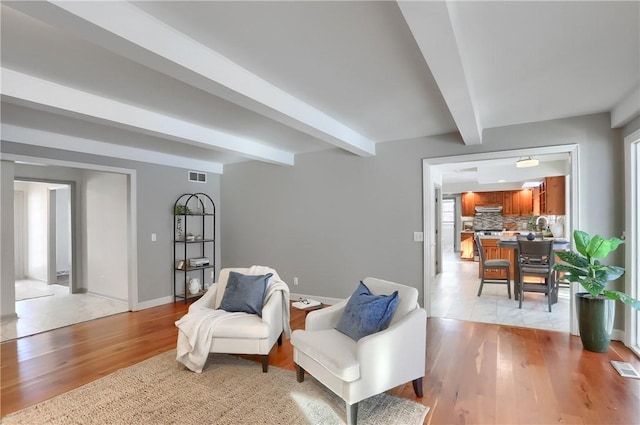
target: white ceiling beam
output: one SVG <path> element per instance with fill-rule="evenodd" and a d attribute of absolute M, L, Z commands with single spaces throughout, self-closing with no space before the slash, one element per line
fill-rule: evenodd
<path fill-rule="evenodd" d="M 427 63 L 466 145 L 482 144 L 482 129 L 474 97 L 465 75 L 464 68 L 460 54 L 460 48 L 455 35 L 455 27 L 450 15 L 447 2 L 441 1 L 404 1 L 398 0 L 398 5 Z"/>
<path fill-rule="evenodd" d="M 637 86 L 626 96 L 618 104 L 614 106 L 611 112 L 611 128 L 617 128 L 625 125 L 637 116 L 640 116 L 640 86 Z"/>
<path fill-rule="evenodd" d="M 3 123 L 0 128 L 2 141 L 70 151 L 149 163 L 198 171 L 204 171 L 219 174 L 223 174 L 223 164 L 215 162 L 199 160 L 176 155 L 162 153 L 154 151 L 109 143 L 83 138 L 17 126 Z"/>
<path fill-rule="evenodd" d="M 274 148 L 243 138 L 124 103 L 85 92 L 1 67 L 1 92 L 3 96 L 29 103 L 39 105 L 45 109 L 51 109 L 58 113 L 62 111 L 85 116 L 127 129 L 135 129 L 151 135 L 210 149 L 221 150 L 241 155 L 247 158 L 283 165 L 294 165 L 294 157 L 292 153 Z"/>
<path fill-rule="evenodd" d="M 375 143 L 337 120 L 250 72 L 218 53 L 192 39 L 128 2 L 82 2 L 52 1 L 48 2 L 9 2 L 10 6 L 50 24 L 64 29 L 130 59 L 219 97 L 239 105 L 317 138 L 325 142 L 361 156 L 375 156 Z"/>

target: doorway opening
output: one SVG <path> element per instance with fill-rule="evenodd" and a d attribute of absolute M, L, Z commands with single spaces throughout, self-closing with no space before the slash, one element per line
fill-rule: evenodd
<path fill-rule="evenodd" d="M 436 263 L 438 256 L 436 249 L 438 235 L 436 227 L 436 218 L 438 214 L 436 203 L 432 201 L 439 188 L 444 188 L 445 193 L 450 192 L 443 184 L 443 175 L 447 170 L 462 174 L 468 171 L 470 164 L 498 162 L 509 160 L 514 164 L 519 157 L 534 155 L 563 155 L 566 159 L 566 185 L 567 189 L 565 197 L 566 208 L 565 235 L 571 235 L 574 228 L 579 228 L 579 190 L 579 149 L 578 145 L 561 145 L 546 147 L 521 149 L 505 151 L 425 159 L 423 161 L 424 219 L 423 226 L 425 230 L 424 271 L 424 304 L 429 316 L 438 313 L 439 306 L 432 302 L 439 295 L 433 290 L 448 291 L 453 291 L 453 288 L 441 288 L 436 286 L 441 278 L 452 282 L 458 277 L 449 275 L 443 277 L 444 273 L 439 273 Z M 567 302 L 569 307 L 567 311 L 569 330 L 572 334 L 577 334 L 578 330 L 575 315 L 574 294 L 575 288 L 571 288 Z M 468 279 L 479 283 L 478 272 L 478 264 L 472 261 L 463 263 L 453 257 L 452 261 L 457 261 L 456 265 L 461 267 Z M 445 261 L 452 258 L 444 256 Z M 475 320 L 471 317 L 466 320 Z"/>
<path fill-rule="evenodd" d="M 49 285 L 58 284 L 67 288 L 70 293 L 74 289 L 72 271 L 73 260 L 72 251 L 73 247 L 72 232 L 71 183 L 44 182 L 23 180 L 14 180 L 14 249 L 16 289 L 16 301 L 52 295 L 53 288 L 43 292 L 36 289 L 34 285 L 28 285 L 20 281 L 31 280 Z"/>
<path fill-rule="evenodd" d="M 72 176 L 72 182 L 26 177 L 37 173 L 31 168 L 37 166 L 33 159 L 16 171 L 14 185 L 14 236 L 16 297 L 14 305 L 17 318 L 2 322 L 2 341 L 21 337 L 93 319 L 132 310 L 137 292 L 134 283 L 135 274 L 135 224 L 131 221 L 135 216 L 135 192 L 131 186 L 135 175 L 106 167 L 78 170 L 77 164 L 63 163 L 49 164 L 52 170 L 55 165 L 61 165 L 60 172 Z"/>

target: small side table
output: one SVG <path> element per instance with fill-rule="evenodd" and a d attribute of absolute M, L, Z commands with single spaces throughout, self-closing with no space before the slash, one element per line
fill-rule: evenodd
<path fill-rule="evenodd" d="M 292 307 L 294 308 L 305 312 L 305 318 L 307 314 L 308 315 L 309 312 L 321 309 L 325 307 L 325 306 L 322 302 L 321 304 L 306 308 L 302 308 Z"/>

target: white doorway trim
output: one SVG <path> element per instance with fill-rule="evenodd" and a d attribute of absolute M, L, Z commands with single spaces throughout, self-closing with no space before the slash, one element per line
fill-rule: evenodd
<path fill-rule="evenodd" d="M 127 226 L 128 230 L 127 239 L 127 258 L 129 259 L 127 267 L 128 306 L 129 310 L 134 311 L 138 310 L 139 301 L 138 303 L 137 237 L 137 189 L 136 170 L 102 165 L 29 156 L 9 154 L 2 153 L 3 160 L 64 167 L 123 174 L 127 177 L 127 199 L 128 203 Z M 74 258 L 74 265 L 80 259 Z M 75 238 L 72 243 L 76 243 Z"/>
<path fill-rule="evenodd" d="M 441 273 L 443 268 L 443 258 L 442 251 L 443 247 L 442 240 L 442 189 L 441 185 L 435 184 L 435 192 L 434 201 L 436 204 L 434 210 L 435 215 L 434 216 L 435 220 L 434 220 L 436 236 L 435 239 L 435 253 L 436 257 L 435 272 L 436 275 Z"/>
<path fill-rule="evenodd" d="M 640 160 L 640 129 L 625 137 L 625 195 L 625 233 L 626 237 L 625 250 L 625 292 L 635 298 L 640 298 L 640 267 L 638 257 L 640 253 L 640 196 L 638 192 L 640 188 Z M 636 311 L 627 305 L 625 311 L 625 327 L 624 344 L 640 356 L 640 312 Z"/>
<path fill-rule="evenodd" d="M 579 203 L 580 205 L 579 188 L 580 165 L 578 144 L 552 146 L 520 149 L 423 159 L 423 227 L 424 231 L 423 286 L 423 303 L 429 317 L 431 316 L 431 289 L 436 277 L 436 270 L 435 261 L 437 257 L 436 248 L 436 230 L 434 225 L 436 216 L 435 205 L 436 187 L 442 187 L 442 174 L 439 165 L 525 156 L 564 153 L 569 153 L 571 174 L 568 183 L 570 188 L 569 201 L 570 220 L 566 221 L 567 235 L 572 235 L 574 229 L 580 228 Z M 575 293 L 578 289 L 572 286 L 571 291 L 570 314 L 570 333 L 578 336 L 578 329 L 575 311 Z"/>

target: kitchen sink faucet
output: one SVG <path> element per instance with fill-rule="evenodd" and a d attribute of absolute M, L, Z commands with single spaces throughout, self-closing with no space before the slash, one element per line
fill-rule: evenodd
<path fill-rule="evenodd" d="M 544 231 L 545 228 L 548 227 L 549 223 L 549 219 L 545 216 L 539 216 L 536 220 L 536 229 L 540 231 Z M 539 223 L 541 219 L 544 219 L 545 221 L 546 226 L 544 228 L 540 228 Z"/>

